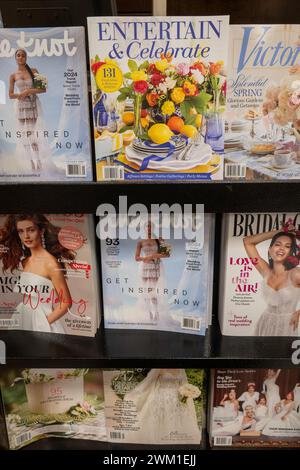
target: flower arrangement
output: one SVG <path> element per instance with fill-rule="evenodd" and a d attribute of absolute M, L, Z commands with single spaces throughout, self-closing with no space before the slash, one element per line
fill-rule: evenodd
<path fill-rule="evenodd" d="M 134 110 L 133 123 L 126 123 L 119 131 L 122 132 L 132 129 L 136 136 L 145 139 L 149 138 L 147 130 L 153 125 L 158 123 L 168 125 L 171 131 L 180 133 L 184 125 L 195 126 L 195 132 L 201 124 L 202 117 L 210 107 L 214 107 L 215 111 L 219 111 L 219 104 L 225 104 L 226 81 L 221 72 L 223 65 L 222 61 L 207 64 L 199 60 L 189 64 L 182 62 L 174 65 L 172 55 L 161 55 L 161 59 L 152 63 L 145 61 L 139 65 L 134 60 L 128 59 L 128 65 L 129 71 L 123 75 L 123 87 L 119 88 L 118 102 L 123 102 L 129 99 L 134 102 Z M 110 59 L 100 60 L 99 55 L 92 60 L 91 69 L 95 77 L 98 69 L 105 64 L 115 62 Z M 191 137 L 192 130 L 187 128 L 187 137 Z"/>
<path fill-rule="evenodd" d="M 291 67 L 289 71 L 289 76 L 284 78 L 280 84 L 281 85 L 271 85 L 266 91 L 266 100 L 263 104 L 263 114 L 265 115 L 272 114 L 275 124 L 281 126 L 285 126 L 291 123 L 296 131 L 300 131 L 300 65 Z"/>
<path fill-rule="evenodd" d="M 187 383 L 186 383 L 179 388 L 179 395 L 180 401 L 184 404 L 186 404 L 188 398 L 196 399 L 197 398 L 201 395 L 201 392 L 199 388 L 191 384 Z"/>
<path fill-rule="evenodd" d="M 46 89 L 48 85 L 48 81 L 46 77 L 42 75 L 37 73 L 38 74 L 34 74 L 34 78 L 33 83 L 34 88 L 39 89 Z"/>
<path fill-rule="evenodd" d="M 13 384 L 19 381 L 23 380 L 25 384 L 36 383 L 47 383 L 52 381 L 59 380 L 67 379 L 84 375 L 88 372 L 88 369 L 76 369 L 54 370 L 52 374 L 43 372 L 39 372 L 38 369 L 24 369 L 21 374 L 22 377 L 16 378 Z"/>

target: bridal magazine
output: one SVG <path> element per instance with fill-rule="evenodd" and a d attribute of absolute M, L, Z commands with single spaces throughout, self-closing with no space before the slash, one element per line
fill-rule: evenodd
<path fill-rule="evenodd" d="M 89 17 L 88 24 L 89 48 L 97 180 L 198 180 L 223 179 L 224 124 L 225 93 L 228 42 L 229 16 L 224 16 L 188 17 L 144 17 L 137 22 L 128 17 Z"/>
<path fill-rule="evenodd" d="M 217 447 L 231 446 L 242 448 L 256 447 L 273 448 L 300 447 L 300 376 L 298 368 L 290 369 L 224 369 L 212 371 L 210 398 L 210 414 L 209 433 L 212 446 Z"/>
<path fill-rule="evenodd" d="M 234 336 L 277 336 L 300 337 L 300 270 L 299 266 L 300 258 L 300 236 L 299 213 L 236 213 L 224 215 L 222 233 L 219 308 L 219 320 L 222 334 Z"/>
<path fill-rule="evenodd" d="M 228 67 L 227 94 L 225 120 L 225 178 L 240 178 L 250 180 L 275 180 L 300 179 L 300 102 L 299 25 L 284 24 L 270 25 L 250 25 L 230 25 Z"/>
<path fill-rule="evenodd" d="M 205 370 L 193 369 L 121 369 L 119 370 L 104 370 L 105 413 L 108 439 L 112 442 L 147 444 L 200 444 L 203 429 L 205 425 Z"/>
<path fill-rule="evenodd" d="M 10 369 L 0 375 L 2 397 L 9 449 L 17 449 L 42 438 L 55 437 L 106 441 L 106 430 L 104 410 L 104 400 L 102 371 L 97 369 Z"/>
<path fill-rule="evenodd" d="M 95 336 L 100 320 L 97 267 L 95 259 L 95 236 L 92 216 L 80 214 L 33 214 L 12 214 L 0 216 L 0 330 L 23 330 L 84 336 Z"/>
<path fill-rule="evenodd" d="M 113 240 L 109 238 L 101 240 L 102 284 L 105 328 L 161 330 L 191 334 L 204 335 L 211 320 L 214 229 L 214 216 L 206 213 L 203 217 L 203 237 L 197 241 L 190 241 L 185 238 L 183 233 L 180 239 L 175 238 L 175 230 L 170 230 L 169 235 L 172 239 L 165 239 L 160 236 L 161 225 L 147 221 L 141 231 L 140 238 L 136 240 L 130 239 L 119 239 Z"/>
<path fill-rule="evenodd" d="M 89 117 L 84 27 L 54 27 L 46 28 L 0 29 L 0 182 L 15 182 L 32 181 L 36 182 L 53 181 L 92 181 L 92 176 Z"/>

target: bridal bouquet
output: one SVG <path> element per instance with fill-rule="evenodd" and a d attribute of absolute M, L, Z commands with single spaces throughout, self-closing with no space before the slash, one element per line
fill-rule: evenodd
<path fill-rule="evenodd" d="M 162 254 L 164 254 L 169 257 L 171 253 L 171 249 L 172 249 L 171 245 L 162 240 L 159 240 L 159 248 L 158 252 Z"/>
<path fill-rule="evenodd" d="M 46 77 L 40 74 L 35 74 L 34 76 L 34 80 L 33 82 L 34 88 L 38 89 L 42 89 L 42 90 L 46 89 L 48 85 L 48 81 Z"/>
<path fill-rule="evenodd" d="M 201 395 L 201 392 L 199 388 L 191 384 L 187 384 L 189 383 L 182 385 L 179 389 L 179 393 L 180 401 L 185 404 L 186 403 L 188 398 L 196 399 L 197 398 Z"/>

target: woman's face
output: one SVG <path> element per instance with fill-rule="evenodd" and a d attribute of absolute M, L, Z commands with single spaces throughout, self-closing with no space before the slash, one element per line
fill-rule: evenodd
<path fill-rule="evenodd" d="M 24 65 L 26 64 L 27 56 L 26 58 L 26 53 L 24 51 L 20 50 L 18 51 L 17 52 L 15 56 L 16 61 L 18 65 Z"/>
<path fill-rule="evenodd" d="M 278 237 L 274 243 L 269 249 L 269 254 L 273 261 L 276 262 L 284 262 L 289 255 L 290 257 L 292 247 L 292 243 L 291 239 L 287 236 L 281 235 L 283 236 Z"/>
<path fill-rule="evenodd" d="M 268 370 L 267 374 L 268 378 L 273 378 L 275 375 L 275 371 L 272 369 L 268 369 Z"/>
<path fill-rule="evenodd" d="M 252 419 L 254 416 L 254 411 L 252 406 L 246 406 L 245 410 L 245 414 L 247 417 Z"/>
<path fill-rule="evenodd" d="M 264 405 L 265 407 L 266 403 L 266 399 L 265 398 L 261 398 L 259 402 L 260 405 Z"/>
<path fill-rule="evenodd" d="M 248 388 L 248 392 L 252 394 L 253 393 L 255 392 L 255 387 L 252 385 L 251 384 Z"/>
<path fill-rule="evenodd" d="M 235 390 L 230 390 L 229 395 L 229 399 L 234 400 L 236 399 L 236 394 Z"/>
<path fill-rule="evenodd" d="M 21 221 L 17 222 L 17 231 L 21 241 L 25 246 L 26 248 L 30 249 L 30 250 L 38 247 L 41 246 L 41 232 L 37 226 L 35 225 L 33 221 L 29 220 L 23 220 L 25 221 Z"/>
<path fill-rule="evenodd" d="M 293 401 L 291 400 L 293 400 L 293 396 L 291 392 L 290 392 L 286 395 L 286 399 L 289 400 Z"/>

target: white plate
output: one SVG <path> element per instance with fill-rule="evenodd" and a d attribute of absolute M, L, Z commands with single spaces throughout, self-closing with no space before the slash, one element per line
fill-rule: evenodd
<path fill-rule="evenodd" d="M 147 168 L 155 170 L 155 169 L 166 170 L 179 170 L 190 169 L 200 164 L 204 165 L 208 163 L 212 157 L 212 154 L 210 146 L 206 144 L 202 144 L 201 146 L 196 147 L 196 146 L 190 149 L 190 160 L 176 160 L 173 154 L 170 158 L 159 161 L 150 160 Z M 134 149 L 129 146 L 125 149 L 127 159 L 132 162 L 140 166 L 141 161 L 145 157 L 139 155 Z M 202 147 L 202 155 L 199 156 L 199 147 Z"/>

